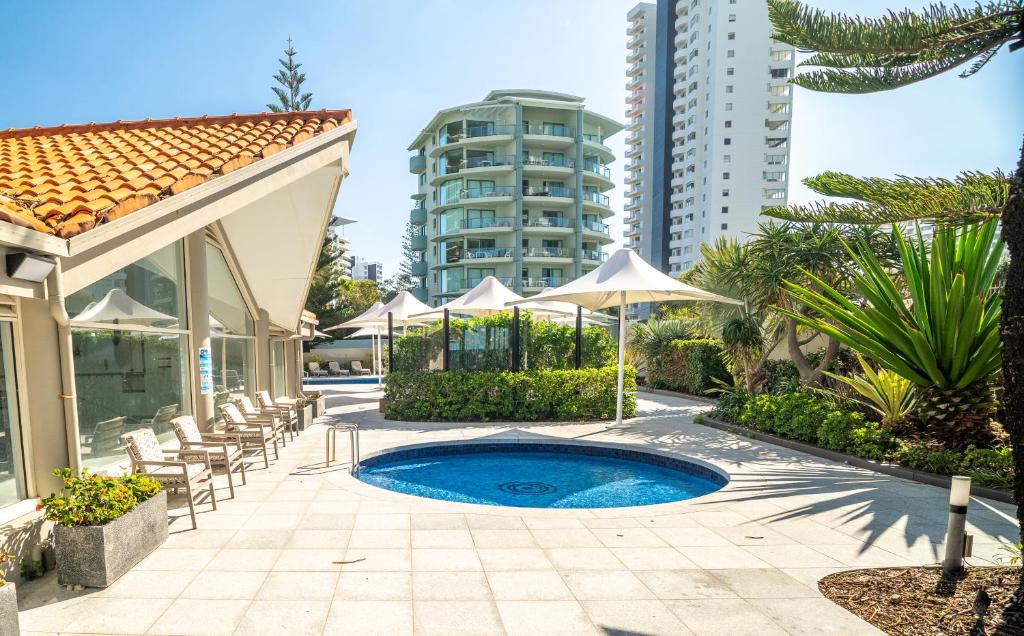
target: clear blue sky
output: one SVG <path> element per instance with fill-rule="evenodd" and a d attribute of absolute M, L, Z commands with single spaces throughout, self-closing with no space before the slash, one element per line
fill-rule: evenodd
<path fill-rule="evenodd" d="M 325 2 L 248 0 L 148 2 L 9 0 L 0 7 L 0 56 L 5 71 L 0 95 L 0 128 L 145 118 L 262 111 L 272 96 L 269 87 L 288 34 L 292 36 L 308 77 L 305 87 L 314 93 L 313 107 L 352 108 L 360 124 L 349 177 L 341 191 L 336 213 L 359 220 L 346 230 L 356 253 L 385 262 L 385 274 L 393 274 L 399 260 L 400 236 L 409 211 L 416 180 L 407 172 L 407 145 L 438 109 L 478 100 L 494 88 L 541 88 L 585 96 L 591 109 L 621 120 L 624 115 L 626 16 L 633 0 L 352 0 Z M 829 168 L 865 175 L 951 176 L 961 169 L 1012 169 L 1024 129 L 1024 52 L 1004 53 L 972 79 L 962 80 L 952 74 L 893 93 L 857 97 L 814 94 L 797 88 L 794 110 L 792 202 L 814 198 L 797 180 Z M 902 8 L 907 0 L 811 0 L 819 7 L 875 15 L 887 7 Z M 622 160 L 613 167 L 613 205 L 621 211 Z M 624 133 L 609 142 L 622 155 Z M 612 229 L 621 244 L 621 223 L 617 217 Z"/>

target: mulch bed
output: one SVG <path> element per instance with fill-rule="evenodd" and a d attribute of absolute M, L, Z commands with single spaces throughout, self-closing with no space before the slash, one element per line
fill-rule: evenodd
<path fill-rule="evenodd" d="M 830 575 L 819 581 L 819 589 L 826 597 L 890 635 L 908 636 L 937 635 L 1024 635 L 1024 607 L 1020 601 L 1024 591 L 1019 589 L 1022 570 L 1018 567 L 971 567 L 956 579 L 943 581 L 941 569 L 917 567 L 855 570 Z M 973 609 L 979 588 L 988 593 L 991 602 L 981 621 Z M 1011 605 L 1011 598 L 1017 598 L 1017 602 Z"/>

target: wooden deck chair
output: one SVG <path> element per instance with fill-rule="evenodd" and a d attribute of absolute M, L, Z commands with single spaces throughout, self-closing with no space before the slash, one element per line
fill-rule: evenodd
<path fill-rule="evenodd" d="M 225 421 L 226 432 L 239 436 L 243 449 L 259 451 L 263 455 L 265 467 L 269 467 L 268 444 L 273 446 L 276 461 L 279 457 L 279 452 L 277 440 L 280 426 L 271 421 L 254 418 L 246 418 L 235 403 L 221 404 L 219 408 Z"/>
<path fill-rule="evenodd" d="M 275 424 L 276 429 L 281 435 L 282 446 L 287 446 L 287 441 L 284 435 L 288 434 L 288 439 L 294 439 L 294 433 L 291 427 L 291 422 L 287 419 L 286 414 L 276 410 L 268 410 L 257 407 L 251 399 L 247 396 L 242 396 L 235 401 L 245 418 L 262 418 L 272 420 Z"/>
<path fill-rule="evenodd" d="M 300 434 L 299 425 L 299 410 L 304 407 L 304 402 L 283 398 L 271 399 L 269 392 L 265 390 L 257 392 L 257 397 L 259 408 L 265 412 L 274 413 L 279 413 L 282 420 L 289 426 L 296 436 Z"/>

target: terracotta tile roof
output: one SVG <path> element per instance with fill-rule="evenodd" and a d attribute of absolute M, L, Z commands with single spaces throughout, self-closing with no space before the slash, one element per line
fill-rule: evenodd
<path fill-rule="evenodd" d="M 63 238 L 71 237 L 122 217 L 162 199 L 184 191 L 331 130 L 351 119 L 350 110 L 326 110 L 318 111 L 255 114 L 117 122 L 0 131 L 0 220 Z"/>

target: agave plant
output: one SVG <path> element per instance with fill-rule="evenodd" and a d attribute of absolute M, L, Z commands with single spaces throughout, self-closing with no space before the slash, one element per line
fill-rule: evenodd
<path fill-rule="evenodd" d="M 917 229 L 917 239 L 909 241 L 894 229 L 909 299 L 905 297 L 865 242 L 850 250 L 857 267 L 851 281 L 865 303 L 851 300 L 822 280 L 811 275 L 815 290 L 787 282 L 787 292 L 794 300 L 812 310 L 809 315 L 782 307 L 780 311 L 794 320 L 829 335 L 919 387 L 919 411 L 923 419 L 935 428 L 935 432 L 956 447 L 962 445 L 985 424 L 995 408 L 992 384 L 1000 369 L 999 321 L 1001 312 L 1001 296 L 993 287 L 1003 250 L 1002 243 L 995 238 L 996 221 L 956 228 L 937 228 L 930 248 Z"/>
<path fill-rule="evenodd" d="M 848 386 L 861 396 L 857 401 L 878 413 L 882 418 L 882 423 L 887 426 L 896 426 L 904 422 L 914 410 L 917 404 L 915 385 L 909 380 L 890 370 L 883 368 L 876 371 L 859 353 L 857 358 L 864 375 L 848 377 L 825 371 L 826 375 Z"/>
<path fill-rule="evenodd" d="M 669 343 L 674 340 L 694 338 L 695 330 L 692 324 L 686 321 L 675 319 L 660 320 L 652 319 L 645 323 L 636 323 L 633 327 L 630 339 L 629 346 L 632 354 L 638 362 L 642 362 L 648 368 L 653 368 Z"/>

